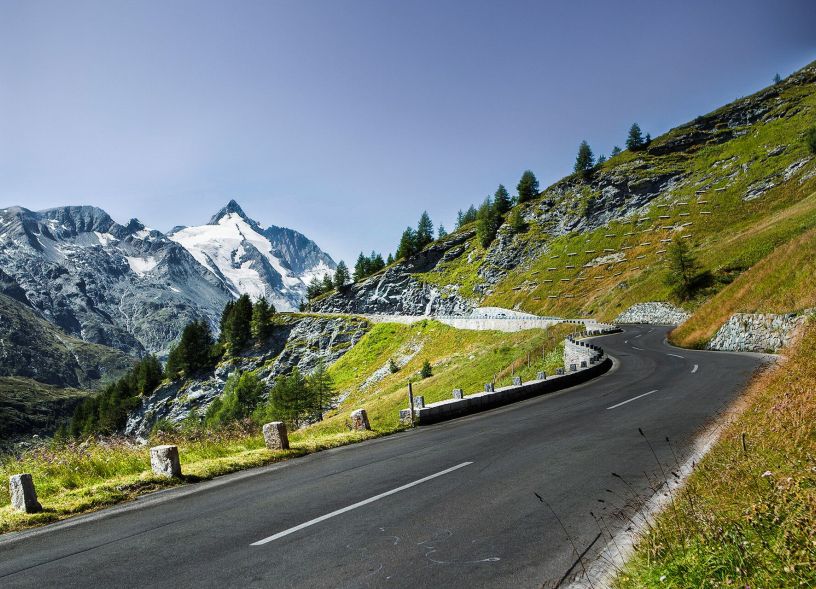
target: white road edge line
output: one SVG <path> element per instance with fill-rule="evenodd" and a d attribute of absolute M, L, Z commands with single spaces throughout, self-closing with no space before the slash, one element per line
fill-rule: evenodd
<path fill-rule="evenodd" d="M 697 372 L 698 368 L 699 368 L 698 364 L 695 364 L 690 372 L 693 373 Z"/>
<path fill-rule="evenodd" d="M 633 344 L 631 347 L 636 350 L 641 351 L 643 351 L 643 349 L 635 346 Z"/>
<path fill-rule="evenodd" d="M 615 409 L 616 408 L 638 399 L 654 393 L 659 391 L 657 390 L 653 390 L 637 396 L 607 408 L 607 410 Z"/>
<path fill-rule="evenodd" d="M 455 466 L 417 480 L 399 487 L 345 507 L 285 530 L 251 544 L 251 546 L 260 546 L 300 530 L 355 509 L 415 486 L 444 475 L 469 465 L 473 464 L 473 462 L 464 462 Z"/>
<path fill-rule="evenodd" d="M 668 356 L 671 356 L 683 359 L 685 359 L 686 358 L 680 355 L 671 353 L 667 353 Z"/>

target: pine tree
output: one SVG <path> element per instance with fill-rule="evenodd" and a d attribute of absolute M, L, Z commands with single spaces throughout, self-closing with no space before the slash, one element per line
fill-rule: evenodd
<path fill-rule="evenodd" d="M 209 326 L 206 321 L 202 320 L 187 324 L 177 345 L 171 349 L 165 371 L 169 378 L 174 379 L 183 376 L 188 378 L 213 367 L 215 362 L 212 351 L 214 342 Z"/>
<path fill-rule="evenodd" d="M 252 302 L 248 295 L 244 294 L 239 297 L 235 302 L 232 309 L 229 330 L 227 336 L 227 341 L 230 347 L 230 353 L 237 354 L 247 345 L 251 338 Z"/>
<path fill-rule="evenodd" d="M 444 225 L 440 224 L 437 230 L 437 239 L 442 239 L 448 235 L 448 233 L 445 228 Z"/>
<path fill-rule="evenodd" d="M 594 165 L 594 156 L 588 143 L 584 139 L 579 146 L 578 152 L 574 166 L 574 172 L 579 174 L 585 176 L 589 173 Z"/>
<path fill-rule="evenodd" d="M 322 416 L 325 411 L 331 408 L 334 397 L 334 384 L 332 379 L 328 372 L 324 363 L 320 361 L 307 380 L 308 396 L 311 403 L 310 411 L 312 419 L 322 420 Z"/>
<path fill-rule="evenodd" d="M 464 214 L 462 210 L 460 209 L 457 214 L 457 218 L 455 226 L 456 230 L 457 229 L 461 228 L 464 223 Z"/>
<path fill-rule="evenodd" d="M 321 289 L 321 294 L 331 292 L 334 288 L 334 281 L 332 275 L 326 273 L 323 278 Z"/>
<path fill-rule="evenodd" d="M 699 273 L 699 267 L 696 260 L 690 251 L 684 239 L 675 237 L 669 246 L 666 261 L 669 273 L 666 278 L 666 283 L 671 286 L 675 294 L 679 299 L 684 300 L 690 297 L 694 289 L 694 285 L 697 280 Z"/>
<path fill-rule="evenodd" d="M 596 164 L 596 166 L 600 166 L 606 162 L 607 161 L 607 157 L 603 154 L 601 154 L 598 158 Z"/>
<path fill-rule="evenodd" d="M 369 275 L 369 260 L 361 251 L 355 264 L 354 273 L 353 278 L 354 282 L 358 282 L 363 279 Z"/>
<path fill-rule="evenodd" d="M 523 217 L 521 213 L 520 207 L 514 207 L 511 211 L 508 217 L 508 223 L 510 227 L 514 233 L 520 233 L 525 231 L 527 227 Z"/>
<path fill-rule="evenodd" d="M 781 77 L 779 73 L 776 73 L 773 79 L 773 81 L 774 85 L 779 84 L 781 81 Z"/>
<path fill-rule="evenodd" d="M 135 393 L 141 396 L 145 396 L 151 394 L 161 382 L 163 378 L 163 372 L 161 364 L 156 356 L 151 354 L 142 359 L 136 366 L 133 371 L 134 387 Z"/>
<path fill-rule="evenodd" d="M 529 201 L 538 196 L 539 192 L 539 184 L 537 179 L 532 171 L 526 170 L 522 175 L 517 187 L 518 195 L 518 202 L 521 203 Z"/>
<path fill-rule="evenodd" d="M 501 183 L 494 194 L 493 205 L 495 210 L 498 215 L 502 216 L 510 210 L 511 206 L 511 200 L 508 192 L 504 186 Z"/>
<path fill-rule="evenodd" d="M 425 360 L 420 371 L 420 375 L 423 379 L 431 377 L 433 374 L 432 367 L 429 361 Z"/>
<path fill-rule="evenodd" d="M 639 149 L 643 146 L 644 142 L 642 134 L 641 129 L 637 123 L 633 123 L 633 124 L 630 128 L 628 136 L 626 142 L 626 147 L 631 151 L 635 151 Z"/>
<path fill-rule="evenodd" d="M 415 233 L 412 228 L 408 227 L 403 233 L 401 238 L 395 255 L 396 259 L 407 259 L 416 253 L 415 238 Z"/>
<path fill-rule="evenodd" d="M 644 144 L 643 147 L 647 147 L 651 144 L 652 140 L 650 133 L 647 133 L 644 140 Z"/>
<path fill-rule="evenodd" d="M 418 252 L 433 241 L 433 236 L 434 226 L 426 210 L 423 212 L 418 222 L 416 234 L 416 249 Z"/>
<path fill-rule="evenodd" d="M 616 145 L 616 146 L 613 147 L 611 151 L 611 157 L 614 157 L 620 154 L 622 150 L 621 149 L 620 147 Z"/>
<path fill-rule="evenodd" d="M 388 257 L 386 263 L 388 265 L 390 265 L 394 263 L 394 256 L 390 253 L 389 252 Z"/>
<path fill-rule="evenodd" d="M 322 283 L 317 277 L 313 277 L 307 286 L 306 294 L 307 298 L 310 302 L 321 294 L 322 290 Z"/>
<path fill-rule="evenodd" d="M 376 253 L 372 258 L 371 262 L 372 274 L 376 273 L 384 269 L 386 265 L 385 261 L 380 253 Z"/>
<path fill-rule="evenodd" d="M 252 311 L 251 330 L 252 337 L 257 341 L 265 341 L 271 332 L 272 328 L 270 321 L 275 311 L 274 306 L 270 305 L 263 296 L 258 301 L 254 303 Z"/>
<path fill-rule="evenodd" d="M 499 220 L 496 214 L 495 209 L 492 204 L 491 199 L 487 197 L 477 212 L 476 227 L 477 237 L 482 247 L 487 248 L 495 238 L 499 225 Z"/>
<path fill-rule="evenodd" d="M 347 266 L 343 260 L 338 263 L 334 276 L 334 285 L 339 291 L 343 288 L 349 280 L 349 271 Z"/>

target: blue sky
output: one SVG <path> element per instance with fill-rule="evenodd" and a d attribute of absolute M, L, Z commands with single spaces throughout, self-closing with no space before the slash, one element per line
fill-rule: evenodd
<path fill-rule="evenodd" d="M 816 58 L 816 3 L 806 0 L 753 1 L 605 2 L 315 0 L 218 2 L 165 0 L 160 2 L 0 0 L 0 207 L 16 204 L 36 209 L 66 204 L 95 204 L 121 222 L 135 216 L 156 229 L 202 223 L 233 197 L 260 223 L 300 229 L 336 258 L 352 261 L 360 250 L 393 251 L 402 230 L 426 208 L 435 222 L 452 226 L 457 210 L 479 202 L 500 183 L 514 187 L 523 169 L 532 168 L 544 187 L 570 171 L 579 141 L 587 138 L 596 153 L 608 153 L 635 120 L 652 136 L 768 84 L 776 71 L 784 76 Z"/>

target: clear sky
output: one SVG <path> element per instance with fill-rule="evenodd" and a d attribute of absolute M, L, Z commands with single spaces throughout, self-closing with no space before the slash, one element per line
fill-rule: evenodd
<path fill-rule="evenodd" d="M 360 250 L 394 251 L 401 231 L 427 208 L 435 222 L 451 227 L 458 209 L 480 201 L 501 182 L 513 189 L 523 169 L 533 169 L 543 187 L 570 172 L 579 141 L 587 139 L 598 155 L 623 142 L 633 120 L 654 135 L 768 84 L 777 71 L 783 76 L 816 59 L 816 3 L 812 0 L 568 1 L 392 0 L 92 1 L 0 0 L 0 207 L 16 204 L 35 209 L 67 204 L 93 204 L 104 208 L 121 223 L 134 216 L 155 229 L 203 223 L 232 197 L 259 223 L 288 226 L 305 233 L 336 258 L 352 262 Z"/>

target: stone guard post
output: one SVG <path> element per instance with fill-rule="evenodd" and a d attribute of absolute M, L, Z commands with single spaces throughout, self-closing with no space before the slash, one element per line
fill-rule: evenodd
<path fill-rule="evenodd" d="M 370 424 L 368 419 L 366 409 L 358 409 L 351 413 L 351 419 L 352 429 L 356 431 L 366 431 L 371 430 Z"/>
<path fill-rule="evenodd" d="M 9 484 L 11 500 L 11 505 L 14 510 L 26 513 L 37 513 L 42 511 L 42 506 L 38 501 L 33 480 L 31 474 L 26 473 L 11 476 Z"/>
<path fill-rule="evenodd" d="M 266 445 L 268 449 L 279 450 L 284 450 L 289 449 L 288 433 L 285 423 L 279 421 L 267 423 L 263 427 L 263 434 Z"/>
<path fill-rule="evenodd" d="M 156 475 L 170 477 L 181 477 L 181 470 L 178 449 L 176 445 L 163 445 L 150 448 L 152 470 Z"/>

